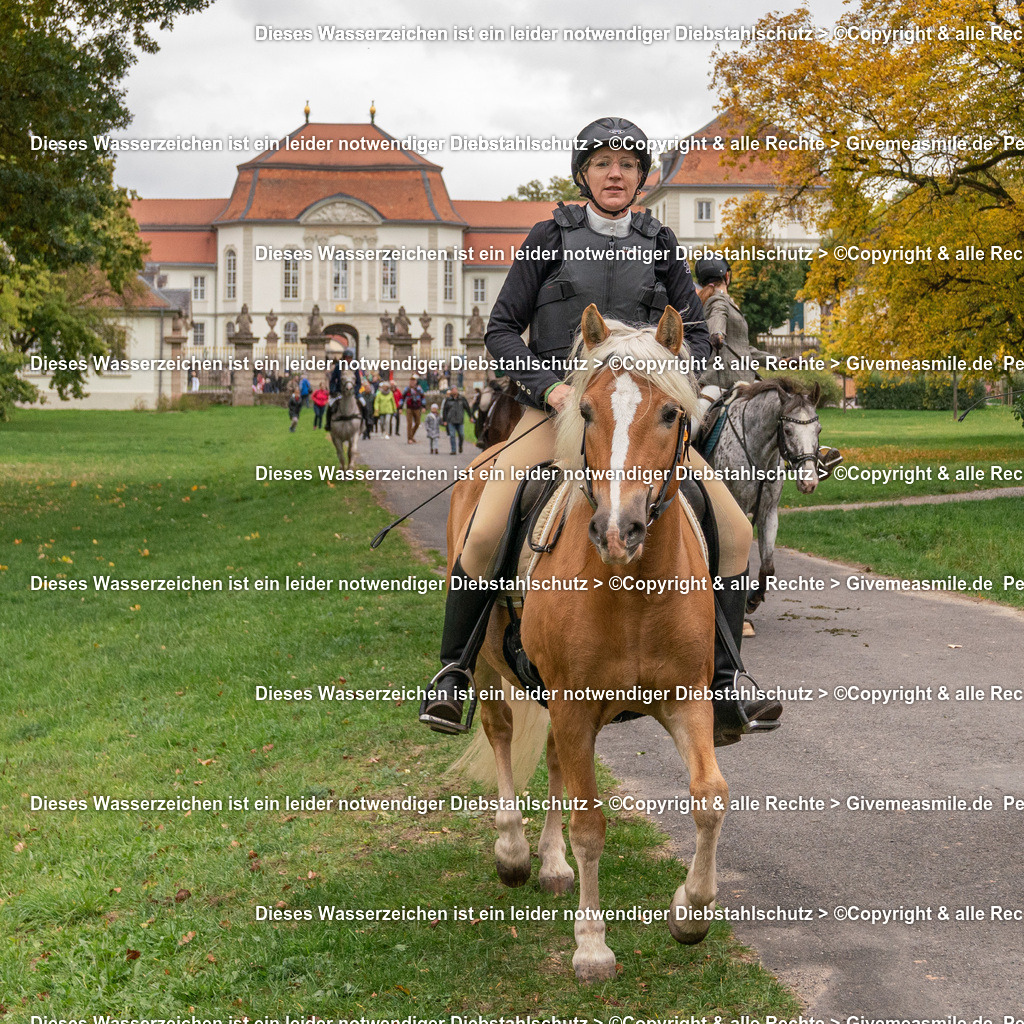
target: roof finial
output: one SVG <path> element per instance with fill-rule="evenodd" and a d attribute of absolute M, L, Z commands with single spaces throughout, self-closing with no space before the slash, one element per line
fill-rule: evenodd
<path fill-rule="evenodd" d="M 376 110 L 373 99 L 371 99 L 371 104 L 369 112 L 370 114 L 370 121 L 371 125 L 375 125 L 375 118 Z"/>
<path fill-rule="evenodd" d="M 308 99 L 307 99 L 304 107 L 305 123 L 308 124 L 310 115 L 310 108 Z"/>

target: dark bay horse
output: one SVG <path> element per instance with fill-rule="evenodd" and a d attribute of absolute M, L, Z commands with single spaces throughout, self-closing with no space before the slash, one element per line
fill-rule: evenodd
<path fill-rule="evenodd" d="M 690 870 L 670 901 L 669 930 L 679 942 L 694 943 L 706 936 L 716 892 L 716 847 L 728 799 L 728 787 L 717 765 L 713 740 L 713 709 L 707 693 L 713 676 L 714 616 L 713 595 L 698 539 L 677 496 L 676 468 L 685 459 L 685 425 L 698 400 L 683 372 L 619 371 L 613 356 L 631 357 L 632 365 L 657 366 L 680 352 L 684 330 L 678 313 L 670 306 L 655 329 L 604 321 L 593 304 L 583 313 L 581 339 L 574 354 L 584 365 L 568 378 L 576 397 L 557 417 L 559 463 L 585 481 L 565 488 L 566 514 L 559 542 L 535 564 L 522 613 L 522 645 L 547 687 L 550 729 L 546 745 L 550 798 L 560 802 L 564 785 L 571 800 L 570 841 L 581 877 L 573 969 L 582 982 L 615 977 L 616 957 L 608 946 L 598 890 L 598 867 L 605 840 L 606 819 L 599 805 L 594 759 L 597 733 L 626 709 L 652 716 L 669 732 L 690 773 L 691 808 L 697 830 L 696 851 Z M 538 760 L 547 715 L 519 712 L 523 701 L 502 700 L 502 677 L 513 678 L 501 646 L 508 615 L 501 603 L 494 609 L 476 671 L 483 729 L 492 750 L 500 798 L 512 803 L 496 813 L 498 877 L 509 886 L 524 885 L 531 875 L 531 856 L 520 811 L 514 808 L 515 778 L 529 777 Z M 541 888 L 554 892 L 571 891 L 575 876 L 565 857 L 561 809 L 548 810 L 539 844 Z M 448 529 L 449 580 L 483 484 L 478 479 L 461 481 L 453 490 Z M 454 768 L 472 778 L 479 766 L 480 734 Z M 646 584 L 659 580 L 688 580 L 693 587 L 651 591 Z M 654 486 L 635 476 L 636 470 L 662 474 Z M 492 450 L 474 460 L 481 467 L 496 453 Z"/>
<path fill-rule="evenodd" d="M 471 407 L 477 447 L 486 448 L 504 441 L 509 435 L 521 418 L 523 407 L 514 399 L 509 377 L 500 379 L 489 379 L 483 389 L 477 393 Z"/>

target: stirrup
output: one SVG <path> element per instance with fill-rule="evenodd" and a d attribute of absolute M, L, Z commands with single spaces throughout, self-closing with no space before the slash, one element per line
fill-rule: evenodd
<path fill-rule="evenodd" d="M 744 701 L 741 697 L 741 691 L 748 688 L 755 690 L 759 689 L 756 682 L 747 673 L 736 670 L 731 690 L 736 696 L 723 698 L 731 703 L 731 710 L 734 720 L 727 723 L 715 722 L 714 739 L 715 747 L 731 745 L 739 741 L 743 735 L 756 732 L 765 733 L 773 731 L 781 726 L 782 707 L 778 702 L 765 697 L 760 700 Z M 756 711 L 755 717 L 748 717 L 748 708 Z"/>
<path fill-rule="evenodd" d="M 468 732 L 472 725 L 477 704 L 477 697 L 475 689 L 475 682 L 472 672 L 468 669 L 453 663 L 443 667 L 431 680 L 420 707 L 419 721 L 437 732 L 452 735 Z M 444 701 L 431 700 L 430 693 L 435 692 L 438 679 L 458 673 L 465 678 L 469 704 L 469 712 L 465 724 L 448 720 L 429 713 L 426 709 L 432 704 L 444 703 Z"/>

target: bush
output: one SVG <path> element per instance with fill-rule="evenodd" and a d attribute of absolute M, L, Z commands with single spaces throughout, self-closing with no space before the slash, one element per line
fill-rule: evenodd
<path fill-rule="evenodd" d="M 760 375 L 765 378 L 780 377 L 785 377 L 799 381 L 809 389 L 818 384 L 821 390 L 821 397 L 818 403 L 818 407 L 833 406 L 841 406 L 843 397 L 843 390 L 841 381 L 836 375 L 826 370 L 799 369 L 795 370 L 761 371 Z"/>
<path fill-rule="evenodd" d="M 935 411 L 950 411 L 953 407 L 953 392 L 951 376 L 947 374 L 930 375 L 922 373 L 907 377 L 894 377 L 874 372 L 865 380 L 857 381 L 857 400 L 860 407 L 865 409 Z M 963 408 L 986 397 L 984 383 L 980 381 L 962 382 L 959 387 L 959 407 Z"/>

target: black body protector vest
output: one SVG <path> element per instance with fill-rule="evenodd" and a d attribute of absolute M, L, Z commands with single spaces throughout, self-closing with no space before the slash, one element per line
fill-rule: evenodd
<path fill-rule="evenodd" d="M 529 349 L 562 380 L 567 374 L 567 362 L 584 309 L 594 302 L 603 317 L 636 323 L 657 323 L 669 301 L 664 284 L 656 279 L 654 249 L 661 225 L 648 211 L 632 216 L 629 233 L 620 239 L 600 234 L 589 228 L 585 207 L 559 204 L 552 218 L 560 228 L 563 253 L 572 254 L 540 287 L 530 328 Z M 635 251 L 635 258 L 623 258 L 623 250 Z M 587 258 L 574 258 L 588 250 Z"/>

